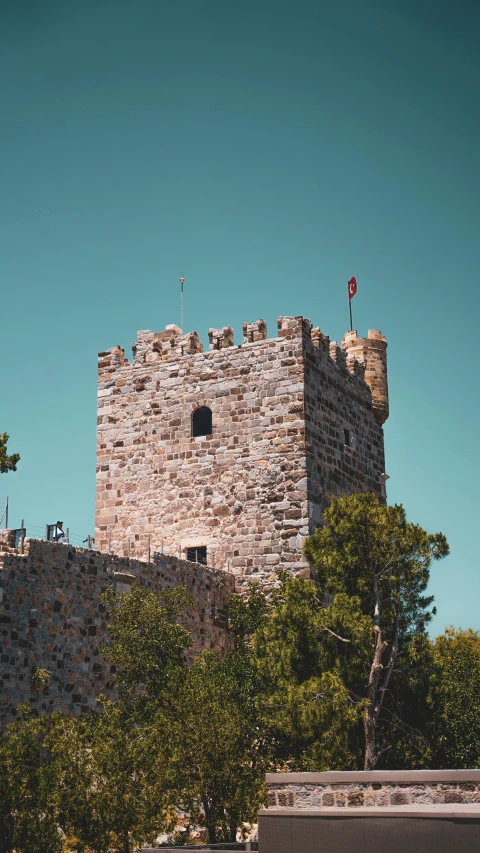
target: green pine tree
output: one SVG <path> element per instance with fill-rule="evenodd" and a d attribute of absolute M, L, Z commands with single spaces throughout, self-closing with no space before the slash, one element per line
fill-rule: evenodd
<path fill-rule="evenodd" d="M 333 596 L 333 601 L 323 612 L 325 643 L 337 662 L 334 667 L 353 701 L 363 709 L 364 769 L 374 769 L 384 754 L 395 749 L 395 744 L 407 731 L 406 721 L 402 719 L 402 700 L 407 682 L 411 691 L 419 673 L 408 672 L 423 665 L 419 649 L 425 649 L 426 627 L 435 609 L 431 607 L 434 597 L 426 595 L 430 564 L 448 554 L 448 545 L 444 534 L 429 534 L 419 526 L 408 522 L 402 506 L 387 507 L 371 493 L 333 499 L 324 516 L 324 526 L 305 542 L 305 550 L 320 591 Z"/>
<path fill-rule="evenodd" d="M 5 432 L 0 435 L 0 473 L 6 473 L 10 471 L 16 471 L 16 466 L 20 459 L 20 455 L 17 453 L 8 455 L 7 450 L 7 446 L 9 435 Z"/>

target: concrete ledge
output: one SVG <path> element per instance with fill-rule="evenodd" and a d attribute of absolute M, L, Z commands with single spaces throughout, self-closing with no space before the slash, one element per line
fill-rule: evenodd
<path fill-rule="evenodd" d="M 364 784 L 378 783 L 403 784 L 410 784 L 414 785 L 425 782 L 446 783 L 458 784 L 464 782 L 475 782 L 480 784 L 480 769 L 464 769 L 460 770 L 424 770 L 402 771 L 347 771 L 272 773 L 266 773 L 266 785 L 283 785 L 287 784 L 298 785 Z"/>
<path fill-rule="evenodd" d="M 362 817 L 369 818 L 382 817 L 401 818 L 411 817 L 415 818 L 459 820 L 467 819 L 480 821 L 480 804 L 460 804 L 453 806 L 445 804 L 434 804 L 425 806 L 410 806 L 412 805 L 389 807 L 367 807 L 343 808 L 333 807 L 307 808 L 299 810 L 291 808 L 279 808 L 261 809 L 258 813 L 259 818 L 268 817 L 288 817 L 293 819 L 306 817 L 325 818 L 337 818 L 341 819 Z"/>

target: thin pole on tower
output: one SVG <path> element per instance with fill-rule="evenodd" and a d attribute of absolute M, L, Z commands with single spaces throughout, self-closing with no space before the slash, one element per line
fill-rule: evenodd
<path fill-rule="evenodd" d="M 185 279 L 182 274 L 182 277 L 180 277 L 179 281 L 181 285 L 181 325 L 182 333 L 184 330 L 184 285 Z"/>

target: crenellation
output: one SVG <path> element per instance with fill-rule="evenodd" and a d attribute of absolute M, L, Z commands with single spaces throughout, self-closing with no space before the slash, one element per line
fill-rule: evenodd
<path fill-rule="evenodd" d="M 243 328 L 244 344 L 254 343 L 258 341 L 262 341 L 267 339 L 267 324 L 262 318 L 253 323 L 244 323 Z"/>
<path fill-rule="evenodd" d="M 99 374 L 101 374 L 105 382 L 105 374 L 109 374 L 118 370 L 125 363 L 124 349 L 118 345 L 109 350 L 98 353 L 98 366 Z"/>
<path fill-rule="evenodd" d="M 134 357 L 133 364 L 137 366 L 141 364 L 149 364 L 159 361 L 175 361 L 185 355 L 192 355 L 203 352 L 203 346 L 196 331 L 183 335 L 182 330 L 177 326 L 172 324 L 166 327 L 165 331 L 153 333 L 149 331 L 138 331 L 137 341 L 132 347 Z"/>
<path fill-rule="evenodd" d="M 365 363 L 360 362 L 353 356 L 349 355 L 346 359 L 346 366 L 348 371 L 358 378 L 365 381 L 365 373 L 366 367 Z"/>
<path fill-rule="evenodd" d="M 323 352 L 328 355 L 330 351 L 330 340 L 328 336 L 322 333 L 320 327 L 316 327 L 311 329 L 311 338 L 313 345 Z"/>
<path fill-rule="evenodd" d="M 311 336 L 312 325 L 311 321 L 306 318 L 299 316 L 281 316 L 277 318 L 278 336 L 281 337 L 286 337 L 303 336 L 307 338 Z"/>
<path fill-rule="evenodd" d="M 209 347 L 211 351 L 216 350 L 220 350 L 234 346 L 234 330 L 230 325 L 219 329 L 209 328 L 208 334 L 210 345 Z"/>
<path fill-rule="evenodd" d="M 346 355 L 344 351 L 340 346 L 338 346 L 336 341 L 332 341 L 329 345 L 329 351 L 330 357 L 337 365 L 341 369 L 345 370 L 347 365 L 346 364 Z"/>

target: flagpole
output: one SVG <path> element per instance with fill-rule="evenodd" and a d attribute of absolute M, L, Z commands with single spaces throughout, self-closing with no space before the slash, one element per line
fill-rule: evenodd
<path fill-rule="evenodd" d="M 183 334 L 184 328 L 184 285 L 185 279 L 182 273 L 182 277 L 179 280 L 179 281 L 181 285 L 181 326 L 182 332 Z"/>
<path fill-rule="evenodd" d="M 349 303 L 350 321 L 350 331 L 354 330 L 353 329 L 352 314 L 352 301 L 350 297 L 349 299 Z"/>

